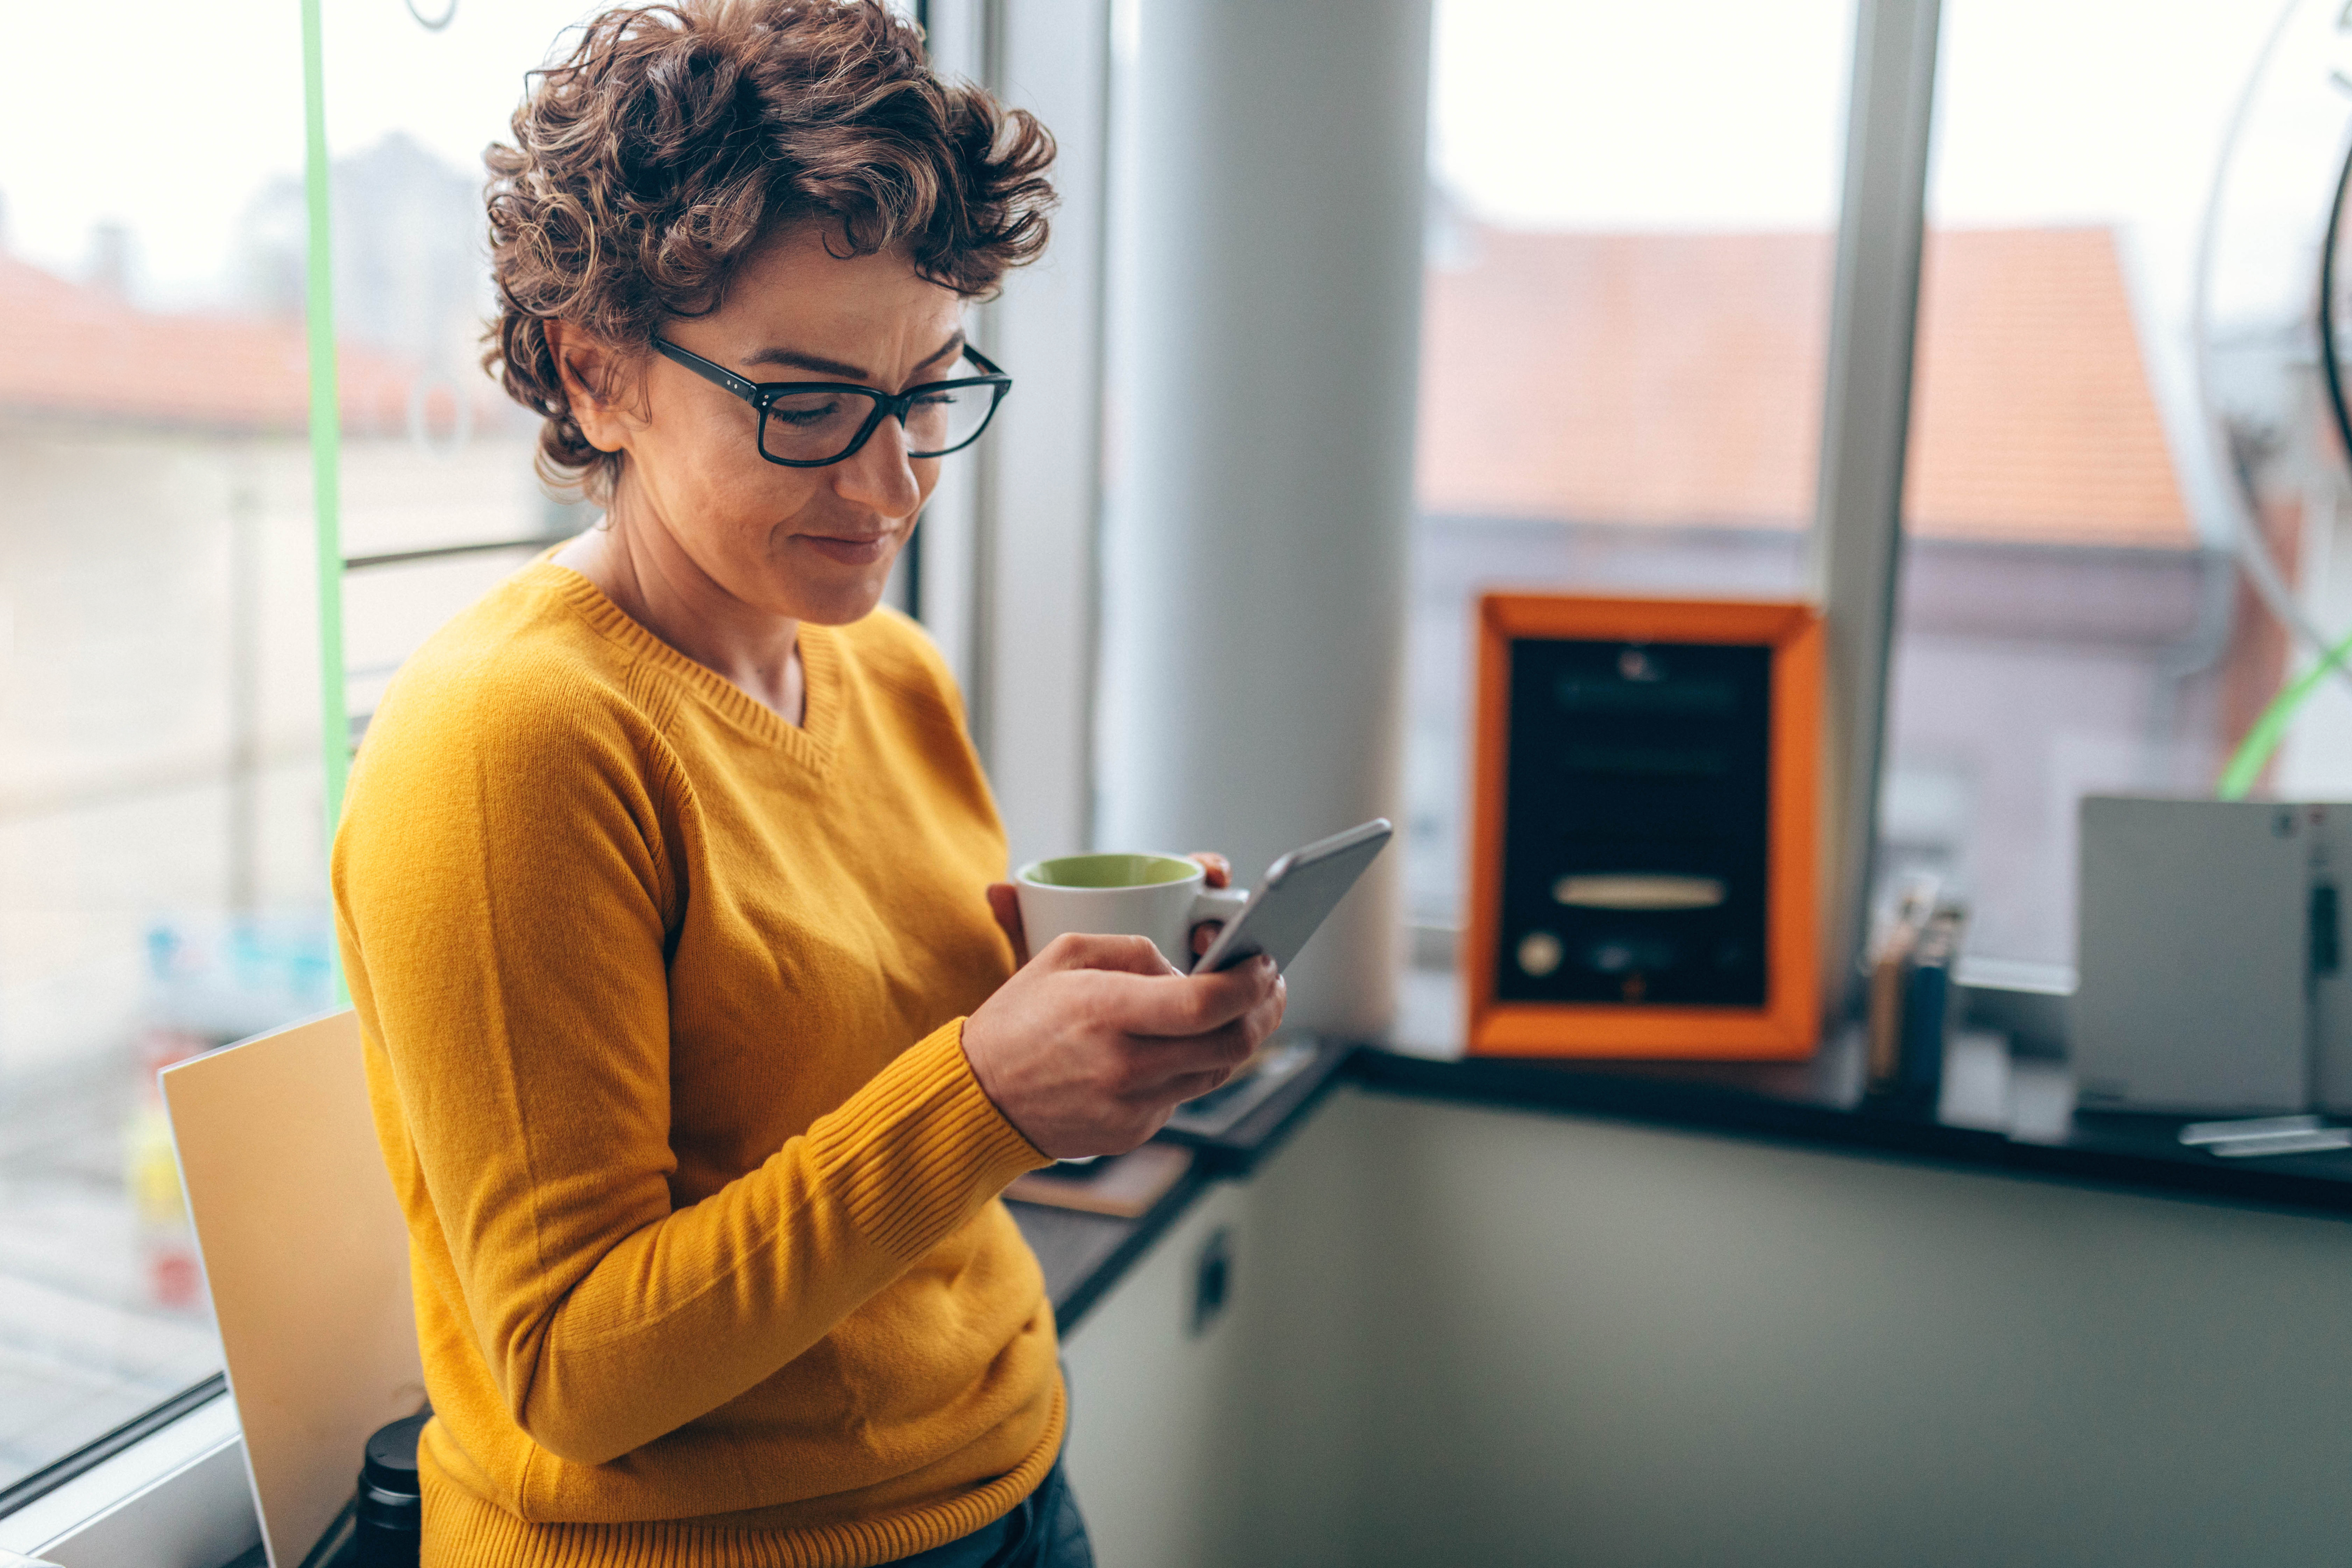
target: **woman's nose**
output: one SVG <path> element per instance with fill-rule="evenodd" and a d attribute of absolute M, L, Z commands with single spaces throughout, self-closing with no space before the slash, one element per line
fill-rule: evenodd
<path fill-rule="evenodd" d="M 908 459 L 907 435 L 901 420 L 886 416 L 868 440 L 856 454 L 835 466 L 835 490 L 843 499 L 869 509 L 884 517 L 898 519 L 911 515 L 920 504 L 920 489 Z"/>

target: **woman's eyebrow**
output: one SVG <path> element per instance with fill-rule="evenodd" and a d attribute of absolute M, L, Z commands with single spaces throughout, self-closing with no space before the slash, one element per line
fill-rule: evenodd
<path fill-rule="evenodd" d="M 951 360 L 961 349 L 965 342 L 965 333 L 959 328 L 938 351 L 917 364 L 914 368 L 919 371 L 937 364 L 945 360 Z"/>
<path fill-rule="evenodd" d="M 747 367 L 768 365 L 786 366 L 862 384 L 868 380 L 868 373 L 864 368 L 799 351 L 782 347 L 767 347 L 753 353 L 741 363 Z M 918 372 L 953 357 L 962 348 L 966 334 L 959 328 L 941 348 L 914 366 Z"/>

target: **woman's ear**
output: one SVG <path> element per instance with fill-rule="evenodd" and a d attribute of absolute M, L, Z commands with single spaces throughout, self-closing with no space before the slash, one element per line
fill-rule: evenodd
<path fill-rule="evenodd" d="M 573 420 L 591 446 L 606 452 L 626 449 L 629 436 L 644 423 L 628 406 L 623 382 L 621 356 L 597 336 L 573 322 L 550 319 L 543 326 Z"/>

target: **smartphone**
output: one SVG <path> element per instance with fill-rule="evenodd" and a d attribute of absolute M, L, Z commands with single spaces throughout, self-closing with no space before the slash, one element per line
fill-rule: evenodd
<path fill-rule="evenodd" d="M 1244 904 L 1240 914 L 1224 926 L 1211 948 L 1194 963 L 1192 973 L 1211 973 L 1229 968 L 1262 952 L 1274 958 L 1278 967 L 1286 967 L 1392 837 L 1392 824 L 1386 818 L 1376 819 L 1286 854 L 1274 862 Z"/>

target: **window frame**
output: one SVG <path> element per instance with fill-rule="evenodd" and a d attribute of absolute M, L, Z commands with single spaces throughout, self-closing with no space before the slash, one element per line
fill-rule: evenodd
<path fill-rule="evenodd" d="M 1904 541 L 1902 511 L 1942 0 L 1857 0 L 1846 125 L 1846 158 L 1837 234 L 1815 521 L 1810 535 L 1811 596 L 1824 612 L 1828 635 L 1823 821 L 1827 827 L 1822 995 L 1830 1016 L 1840 1015 L 1856 989 L 1874 864 L 1888 683 Z"/>
<path fill-rule="evenodd" d="M 204 1385 L 151 1413 L 144 1422 L 187 1401 L 176 1414 L 146 1427 L 131 1441 L 52 1486 L 43 1486 L 0 1518 L 0 1549 L 67 1568 L 106 1568 L 123 1563 L 147 1563 L 176 1568 L 224 1568 L 261 1542 L 258 1520 L 233 1401 L 218 1378 Z M 44 1481 L 88 1454 L 87 1448 L 29 1478 L 21 1485 Z"/>
<path fill-rule="evenodd" d="M 9 1517 L 138 1444 L 147 1436 L 227 1391 L 226 1373 L 216 1371 L 181 1392 L 115 1427 L 40 1469 L 0 1489 L 0 1520 Z"/>

